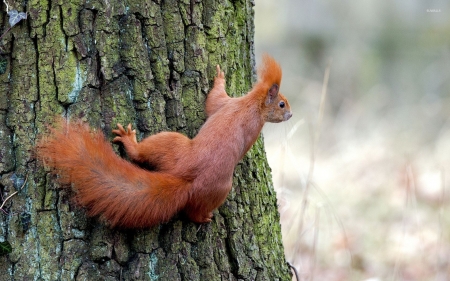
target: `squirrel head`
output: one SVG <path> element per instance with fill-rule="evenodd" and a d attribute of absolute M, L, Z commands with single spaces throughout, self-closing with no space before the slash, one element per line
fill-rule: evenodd
<path fill-rule="evenodd" d="M 265 106 L 263 110 L 263 117 L 266 122 L 278 123 L 280 122 L 289 120 L 292 116 L 292 112 L 288 101 L 285 96 L 279 93 L 279 85 L 273 84 L 269 89 L 265 101 Z"/>
<path fill-rule="evenodd" d="M 281 84 L 282 72 L 281 68 L 277 62 L 269 55 L 265 54 L 263 57 L 263 62 L 259 69 L 259 82 L 254 89 L 260 98 L 262 116 L 265 122 L 269 122 L 276 123 L 286 121 L 292 117 L 291 109 L 288 101 L 285 96 L 278 92 Z"/>

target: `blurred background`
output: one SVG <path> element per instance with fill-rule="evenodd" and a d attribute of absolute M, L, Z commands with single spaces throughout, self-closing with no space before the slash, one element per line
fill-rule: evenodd
<path fill-rule="evenodd" d="M 259 63 L 262 53 L 269 53 L 277 59 L 284 69 L 281 90 L 289 99 L 294 115 L 288 122 L 280 124 L 267 124 L 264 129 L 264 137 L 278 197 L 287 260 L 295 266 L 303 280 L 450 280 L 450 103 L 450 1 L 393 1 L 257 0 L 255 8 L 256 24 L 256 55 Z"/>

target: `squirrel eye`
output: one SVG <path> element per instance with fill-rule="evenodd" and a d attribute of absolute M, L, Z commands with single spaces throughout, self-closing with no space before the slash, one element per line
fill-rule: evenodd
<path fill-rule="evenodd" d="M 284 108 L 285 104 L 284 101 L 281 101 L 279 104 L 280 108 Z"/>

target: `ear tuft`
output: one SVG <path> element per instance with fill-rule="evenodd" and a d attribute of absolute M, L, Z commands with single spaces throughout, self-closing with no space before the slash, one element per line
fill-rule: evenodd
<path fill-rule="evenodd" d="M 272 103 L 275 98 L 277 97 L 279 90 L 279 86 L 277 84 L 273 84 L 270 89 L 269 89 L 267 98 L 266 103 L 267 104 L 268 104 Z"/>

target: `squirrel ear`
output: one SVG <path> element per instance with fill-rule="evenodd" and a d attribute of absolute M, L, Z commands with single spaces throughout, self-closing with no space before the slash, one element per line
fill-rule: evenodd
<path fill-rule="evenodd" d="M 269 90 L 267 95 L 266 104 L 267 105 L 268 105 L 274 101 L 278 94 L 279 90 L 279 86 L 277 84 L 273 84 Z"/>

